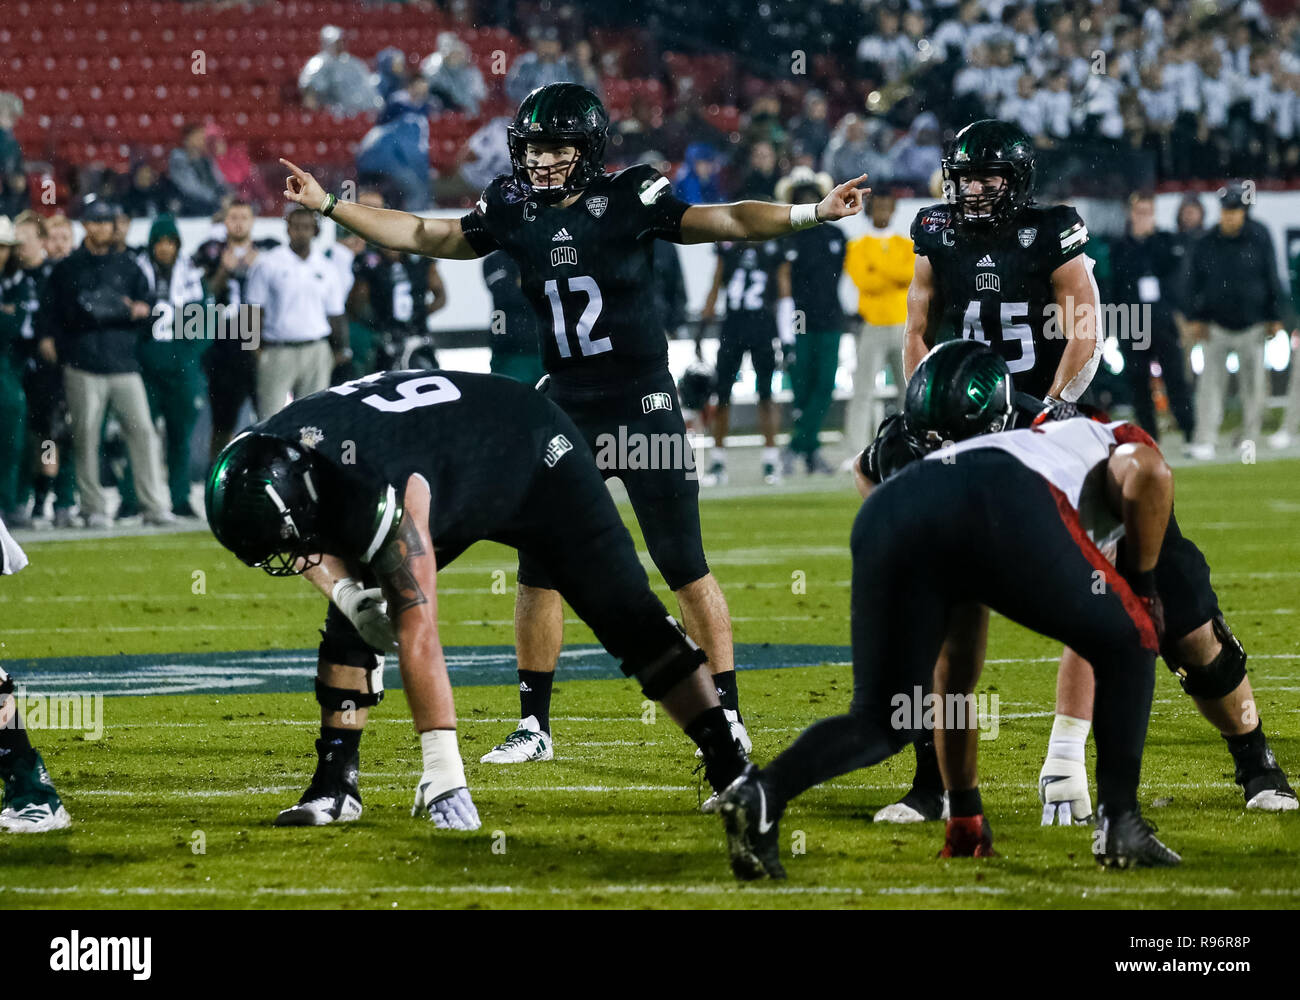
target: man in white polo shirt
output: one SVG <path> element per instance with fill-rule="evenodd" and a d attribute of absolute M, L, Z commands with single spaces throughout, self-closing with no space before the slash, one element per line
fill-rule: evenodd
<path fill-rule="evenodd" d="M 287 402 L 327 388 L 333 366 L 349 355 L 344 307 L 345 291 L 336 267 L 313 243 L 319 231 L 315 213 L 299 208 L 287 216 L 288 244 L 259 254 L 249 271 L 245 291 L 246 301 L 262 308 L 262 335 L 257 364 L 256 401 L 259 419 L 265 419 L 284 407 Z"/>

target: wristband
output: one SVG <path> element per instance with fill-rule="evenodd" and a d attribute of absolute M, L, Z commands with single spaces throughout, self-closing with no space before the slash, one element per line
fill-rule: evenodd
<path fill-rule="evenodd" d="M 818 204 L 790 205 L 790 223 L 792 230 L 797 231 L 815 226 L 822 221 L 817 214 Z"/>
<path fill-rule="evenodd" d="M 327 193 L 323 202 L 319 210 L 320 214 L 325 217 L 330 217 L 337 203 L 337 197 L 332 193 Z"/>

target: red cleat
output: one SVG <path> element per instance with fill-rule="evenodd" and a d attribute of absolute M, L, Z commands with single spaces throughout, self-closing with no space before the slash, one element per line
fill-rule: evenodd
<path fill-rule="evenodd" d="M 984 858 L 997 856 L 993 849 L 991 828 L 983 815 L 968 817 L 960 817 L 950 818 L 947 822 L 945 844 L 937 856 L 941 858 L 968 857 Z"/>

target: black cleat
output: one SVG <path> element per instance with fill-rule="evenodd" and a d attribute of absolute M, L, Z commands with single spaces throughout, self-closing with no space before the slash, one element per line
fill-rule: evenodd
<path fill-rule="evenodd" d="M 787 876 L 779 858 L 779 818 L 768 804 L 767 793 L 759 777 L 758 769 L 752 764 L 746 767 L 745 771 L 722 792 L 719 809 L 726 829 L 731 867 L 736 877 L 742 880 L 752 880 L 764 878 L 783 879 Z"/>
<path fill-rule="evenodd" d="M 1097 825 L 1094 831 L 1092 850 L 1097 862 L 1107 868 L 1156 867 L 1172 867 L 1181 864 L 1181 857 L 1158 840 L 1154 835 L 1156 827 L 1142 818 L 1138 810 L 1125 811 L 1111 817 L 1103 804 L 1097 810 Z"/>
<path fill-rule="evenodd" d="M 311 783 L 296 806 L 279 812 L 273 824 L 278 827 L 319 826 L 358 819 L 362 813 L 362 804 L 358 785 L 359 755 L 353 755 L 349 760 L 339 761 L 334 759 L 335 750 L 323 753 Z M 317 740 L 318 751 L 324 741 Z"/>

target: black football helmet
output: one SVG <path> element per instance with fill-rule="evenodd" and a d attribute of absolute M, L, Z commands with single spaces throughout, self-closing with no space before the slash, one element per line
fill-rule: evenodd
<path fill-rule="evenodd" d="M 205 505 L 208 522 L 218 541 L 246 564 L 260 567 L 273 576 L 296 575 L 321 562 L 319 477 L 313 477 L 312 458 L 308 452 L 272 435 L 244 432 L 229 443 L 218 456 L 205 484 Z"/>
<path fill-rule="evenodd" d="M 508 140 L 514 180 L 527 197 L 546 203 L 558 202 L 582 190 L 604 173 L 604 159 L 610 118 L 599 97 L 586 87 L 573 83 L 552 83 L 534 90 L 525 97 L 508 129 Z M 525 149 L 531 141 L 575 146 L 578 158 L 563 185 L 539 189 L 532 185 L 526 163 Z"/>
<path fill-rule="evenodd" d="M 969 124 L 958 132 L 946 150 L 942 160 L 945 200 L 954 206 L 954 217 L 957 224 L 996 228 L 1013 219 L 1032 200 L 1035 160 L 1035 152 L 1032 141 L 1024 131 L 1012 123 L 994 119 L 984 119 Z M 962 194 L 961 183 L 964 176 L 984 176 L 991 174 L 1002 176 L 1005 182 L 999 190 L 970 194 Z"/>
<path fill-rule="evenodd" d="M 1014 408 L 1012 380 L 1006 362 L 990 346 L 978 341 L 959 339 L 941 342 L 924 357 L 908 381 L 905 395 L 904 420 L 908 438 L 927 453 L 949 442 L 958 442 L 974 436 L 1001 431 L 1007 427 Z"/>

